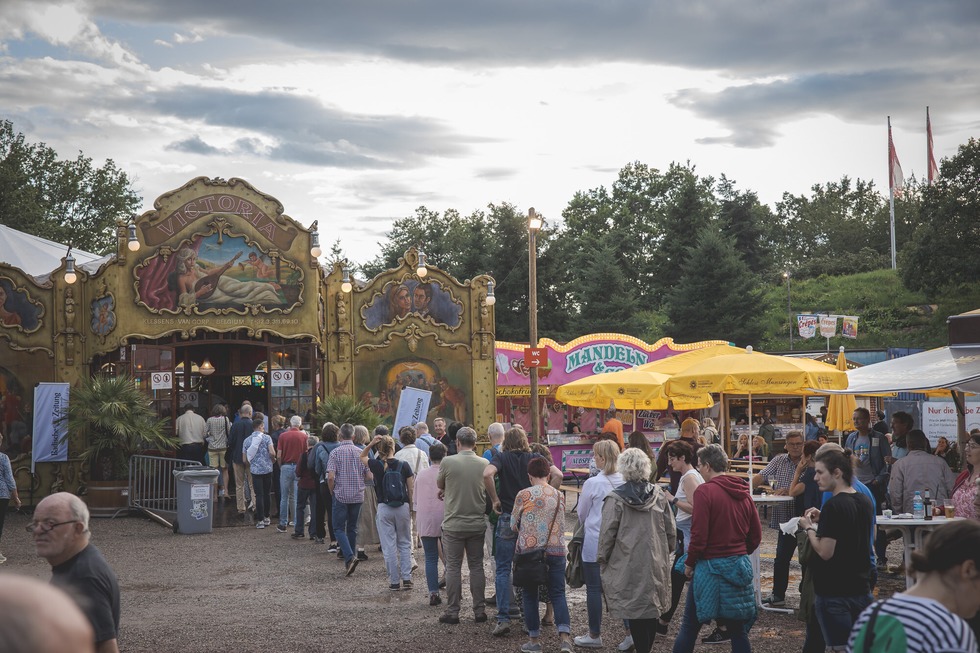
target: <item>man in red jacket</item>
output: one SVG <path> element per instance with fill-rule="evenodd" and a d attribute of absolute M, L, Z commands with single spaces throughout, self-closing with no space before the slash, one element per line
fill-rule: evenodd
<path fill-rule="evenodd" d="M 761 524 L 746 483 L 740 479 L 725 474 L 728 468 L 728 458 L 721 445 L 711 444 L 698 450 L 698 471 L 706 481 L 694 491 L 694 508 L 690 542 L 688 546 L 685 573 L 690 579 L 698 569 L 698 577 L 689 587 L 682 624 L 673 648 L 673 653 L 692 653 L 703 622 L 713 618 L 719 623 L 717 630 L 704 643 L 731 642 L 732 651 L 750 651 L 746 626 L 754 621 L 756 608 L 752 582 L 751 564 L 748 557 L 761 543 Z M 699 594 L 702 576 L 714 575 L 710 582 L 717 591 L 711 598 L 719 605 L 708 605 L 706 597 Z M 698 598 L 703 604 L 698 608 Z"/>

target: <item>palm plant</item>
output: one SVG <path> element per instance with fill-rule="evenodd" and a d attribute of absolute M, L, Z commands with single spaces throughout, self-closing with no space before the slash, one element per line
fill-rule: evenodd
<path fill-rule="evenodd" d="M 66 417 L 66 437 L 79 435 L 88 444 L 80 457 L 88 463 L 90 480 L 101 481 L 123 480 L 128 477 L 128 465 L 130 457 L 146 449 L 172 449 L 178 445 L 177 439 L 167 434 L 167 419 L 159 419 L 152 407 L 150 398 L 126 375 L 96 375 L 81 382 L 78 387 L 72 389 Z"/>
<path fill-rule="evenodd" d="M 322 424 L 329 422 L 339 425 L 345 423 L 356 425 L 360 424 L 366 426 L 369 431 L 382 422 L 381 416 L 370 407 L 359 401 L 355 397 L 347 395 L 327 396 L 321 401 L 316 413 L 317 423 Z"/>

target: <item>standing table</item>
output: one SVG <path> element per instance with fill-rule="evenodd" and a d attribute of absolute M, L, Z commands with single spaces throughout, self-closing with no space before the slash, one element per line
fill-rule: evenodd
<path fill-rule="evenodd" d="M 910 518 L 886 518 L 879 515 L 876 520 L 879 528 L 896 528 L 902 531 L 904 546 L 904 560 L 906 572 L 906 585 L 908 589 L 916 582 L 911 573 L 911 553 L 923 545 L 925 534 L 945 524 L 963 520 L 962 517 L 947 518 L 936 516 L 930 520 Z"/>
<path fill-rule="evenodd" d="M 762 603 L 761 586 L 761 579 L 760 546 L 754 551 L 750 555 L 753 571 L 753 582 L 757 606 L 762 609 L 768 611 L 782 613 L 793 613 L 792 609 L 770 607 Z M 788 502 L 795 501 L 795 498 L 787 495 L 764 495 L 752 495 L 752 499 L 756 506 L 771 504 L 771 505 Z"/>

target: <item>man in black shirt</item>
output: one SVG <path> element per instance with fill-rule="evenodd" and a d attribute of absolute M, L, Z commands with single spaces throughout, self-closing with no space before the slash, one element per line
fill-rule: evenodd
<path fill-rule="evenodd" d="M 823 509 L 809 508 L 800 520 L 799 527 L 805 530 L 813 551 L 817 554 L 813 569 L 816 614 L 828 651 L 845 650 L 852 626 L 860 614 L 872 601 L 870 590 L 870 571 L 871 531 L 874 515 L 874 508 L 870 500 L 852 487 L 853 472 L 851 458 L 843 452 L 830 450 L 819 453 L 815 460 L 815 477 L 820 489 L 834 495 L 824 504 Z"/>
<path fill-rule="evenodd" d="M 83 501 L 73 494 L 62 492 L 47 497 L 38 504 L 32 521 L 28 528 L 32 535 L 37 554 L 52 565 L 52 583 L 83 599 L 79 606 L 88 618 L 94 630 L 97 653 L 118 653 L 117 639 L 120 619 L 120 591 L 116 576 L 97 548 L 90 544 L 89 513 Z"/>

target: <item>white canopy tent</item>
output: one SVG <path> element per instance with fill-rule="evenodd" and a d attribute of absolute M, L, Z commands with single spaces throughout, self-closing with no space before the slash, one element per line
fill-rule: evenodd
<path fill-rule="evenodd" d="M 879 394 L 895 392 L 912 392 L 943 389 L 962 392 L 980 393 L 980 346 L 964 345 L 960 346 L 948 346 L 882 362 L 847 371 L 849 384 L 847 389 L 842 391 L 823 390 L 822 393 L 835 394 Z"/>
<path fill-rule="evenodd" d="M 16 230 L 0 223 L 0 261 L 17 268 L 41 281 L 52 272 L 60 267 L 67 252 L 67 245 L 61 244 Z M 105 261 L 113 255 L 105 257 L 72 248 L 72 253 L 76 260 L 76 266 L 88 272 L 94 272 Z"/>

